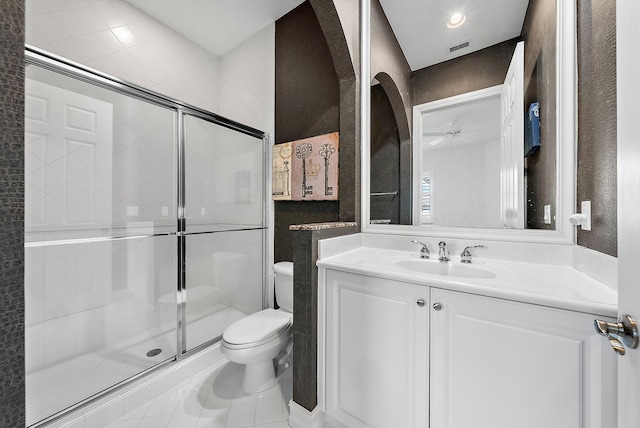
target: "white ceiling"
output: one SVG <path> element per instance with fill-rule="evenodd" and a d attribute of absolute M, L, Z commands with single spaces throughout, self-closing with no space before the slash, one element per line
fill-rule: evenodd
<path fill-rule="evenodd" d="M 482 49 L 520 35 L 529 0 L 380 0 L 386 15 L 413 71 Z M 450 29 L 445 25 L 450 16 L 458 11 L 466 15 L 466 21 L 460 28 Z M 449 47 L 457 45 L 470 40 L 470 47 L 449 54 Z"/>
<path fill-rule="evenodd" d="M 472 52 L 520 35 L 528 0 L 380 0 L 396 36 L 412 69 L 416 70 Z M 232 48 L 299 5 L 302 0 L 128 0 L 127 1 L 205 48 L 217 56 L 222 56 Z M 446 22 L 453 12 L 463 12 L 466 17 L 465 23 L 457 29 L 447 29 Z M 470 40 L 471 46 L 450 55 L 447 48 Z"/>
<path fill-rule="evenodd" d="M 217 56 L 222 56 L 229 50 L 269 24 L 273 22 L 303 2 L 302 0 L 132 0 L 127 0 L 128 2 L 192 40 Z"/>

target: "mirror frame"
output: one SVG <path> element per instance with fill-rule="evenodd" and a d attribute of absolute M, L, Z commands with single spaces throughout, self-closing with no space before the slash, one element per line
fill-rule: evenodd
<path fill-rule="evenodd" d="M 371 0 L 360 0 L 360 34 L 361 60 L 360 64 L 361 140 L 361 232 L 366 233 L 436 237 L 445 237 L 453 239 L 464 239 L 575 245 L 576 237 L 575 227 L 569 221 L 569 216 L 574 213 L 576 205 L 577 89 L 577 5 L 576 0 L 556 0 L 557 9 L 556 54 L 556 184 L 556 230 L 445 227 L 434 225 L 388 225 L 370 224 L 370 77 L 371 43 L 370 32 Z"/>

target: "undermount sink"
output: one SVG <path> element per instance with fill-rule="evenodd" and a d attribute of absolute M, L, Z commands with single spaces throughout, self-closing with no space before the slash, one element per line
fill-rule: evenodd
<path fill-rule="evenodd" d="M 480 268 L 453 262 L 443 262 L 419 259 L 421 260 L 405 260 L 394 263 L 396 267 L 421 273 L 454 277 L 477 278 L 495 278 L 496 276 L 493 272 Z"/>

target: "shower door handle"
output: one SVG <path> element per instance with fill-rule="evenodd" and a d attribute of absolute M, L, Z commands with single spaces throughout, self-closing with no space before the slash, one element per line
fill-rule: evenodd
<path fill-rule="evenodd" d="M 613 323 L 601 320 L 594 320 L 594 327 L 597 333 L 603 336 L 607 337 L 611 346 L 618 355 L 625 355 L 626 351 L 625 346 L 632 349 L 637 348 L 639 343 L 639 335 L 637 323 L 630 315 L 626 314 L 620 316 L 617 323 Z"/>

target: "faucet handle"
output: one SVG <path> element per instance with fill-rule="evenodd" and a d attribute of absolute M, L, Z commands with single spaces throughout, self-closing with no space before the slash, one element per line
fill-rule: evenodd
<path fill-rule="evenodd" d="M 440 241 L 438 245 L 439 247 L 439 261 L 444 262 L 448 262 L 450 259 L 450 255 L 449 251 L 446 246 L 446 242 L 444 241 Z"/>
<path fill-rule="evenodd" d="M 484 248 L 484 245 L 475 245 L 473 246 L 469 246 L 465 247 L 461 254 L 461 262 L 464 263 L 471 263 L 472 261 L 472 255 L 470 251 L 469 250 L 473 248 Z"/>
<path fill-rule="evenodd" d="M 426 259 L 430 258 L 430 252 L 428 244 L 414 240 L 411 240 L 412 243 L 415 243 L 422 246 L 421 250 L 420 251 L 420 256 L 421 258 Z"/>

